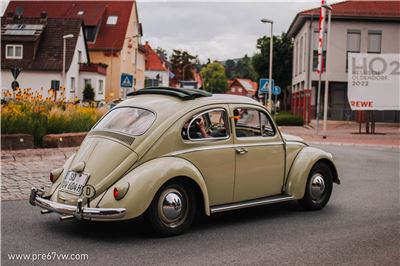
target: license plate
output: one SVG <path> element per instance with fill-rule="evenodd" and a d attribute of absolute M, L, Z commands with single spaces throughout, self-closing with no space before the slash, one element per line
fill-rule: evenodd
<path fill-rule="evenodd" d="M 80 173 L 78 173 L 70 171 L 71 172 L 68 172 L 60 188 L 60 192 L 61 191 L 69 193 L 76 195 L 81 195 L 83 187 L 84 187 L 86 183 L 89 176 L 88 174 Z"/>

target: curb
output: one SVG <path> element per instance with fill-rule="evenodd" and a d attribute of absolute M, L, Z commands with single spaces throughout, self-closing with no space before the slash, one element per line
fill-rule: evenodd
<path fill-rule="evenodd" d="M 334 142 L 329 142 L 311 141 L 306 141 L 307 143 L 317 145 L 323 145 L 342 146 L 347 146 L 360 147 L 371 148 L 375 148 L 388 149 L 386 148 L 393 149 L 399 149 L 400 151 L 400 146 L 396 145 L 387 145 L 373 144 L 355 143 Z"/>

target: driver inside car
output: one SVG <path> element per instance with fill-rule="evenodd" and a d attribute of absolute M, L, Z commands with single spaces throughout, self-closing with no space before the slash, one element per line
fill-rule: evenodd
<path fill-rule="evenodd" d="M 184 125 L 182 129 L 182 137 L 186 140 L 190 139 L 189 138 L 187 135 L 189 131 L 189 135 L 192 140 L 193 139 L 208 138 L 209 136 L 206 130 L 203 118 L 198 118 L 190 124 L 190 127 L 188 131 L 189 124 L 192 119 L 188 120 Z"/>

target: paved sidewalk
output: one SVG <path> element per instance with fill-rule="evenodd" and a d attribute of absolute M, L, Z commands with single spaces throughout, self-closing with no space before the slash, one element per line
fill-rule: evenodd
<path fill-rule="evenodd" d="M 1 151 L 1 200 L 7 200 L 28 199 L 30 192 L 32 186 L 48 188 L 50 186 L 49 175 L 50 170 L 62 166 L 67 158 L 76 151 L 78 147 L 70 148 L 46 149 L 38 149 L 14 151 L 9 151 L 5 150 Z M 322 139 L 322 132 L 317 137 L 315 129 L 311 126 L 305 127 L 281 127 L 282 132 L 299 136 L 303 138 L 309 143 L 314 144 L 349 145 L 368 147 L 400 148 L 400 131 L 399 126 L 390 126 L 377 124 L 376 131 L 378 134 L 374 135 L 358 134 L 358 125 L 354 123 L 344 124 L 329 124 L 326 139 Z"/>
<path fill-rule="evenodd" d="M 28 199 L 29 197 L 31 187 L 35 186 L 38 187 L 44 186 L 46 188 L 50 187 L 49 173 L 53 168 L 62 167 L 66 159 L 76 151 L 79 147 L 73 147 L 71 148 L 47 149 L 35 149 L 12 151 L 1 150 L 1 200 L 7 200 Z"/>
<path fill-rule="evenodd" d="M 312 123 L 310 126 L 302 127 L 279 127 L 283 133 L 291 134 L 302 137 L 303 139 L 312 144 L 350 145 L 358 146 L 371 147 L 400 148 L 400 125 L 392 124 L 384 124 L 376 123 L 375 134 L 364 134 L 366 133 L 359 134 L 358 124 L 353 122 L 346 123 L 336 123 L 328 124 L 326 135 L 322 129 L 322 122 L 320 125 L 319 135 L 316 134 L 315 124 Z M 324 134 L 327 138 L 323 138 Z M 362 129 L 365 133 L 365 128 Z"/>

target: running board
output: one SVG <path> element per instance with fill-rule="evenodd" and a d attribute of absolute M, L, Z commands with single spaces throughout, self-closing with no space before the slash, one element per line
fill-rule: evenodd
<path fill-rule="evenodd" d="M 240 202 L 229 204 L 220 205 L 213 207 L 210 208 L 211 213 L 216 213 L 233 210 L 250 207 L 258 206 L 276 203 L 290 201 L 290 200 L 294 200 L 294 197 L 289 195 L 280 195 L 278 196 L 268 197 L 252 200 Z"/>

